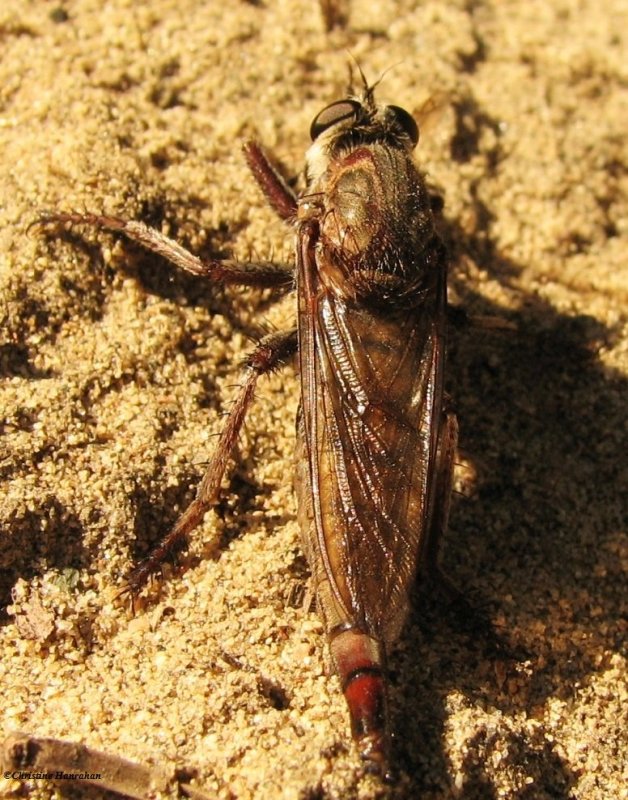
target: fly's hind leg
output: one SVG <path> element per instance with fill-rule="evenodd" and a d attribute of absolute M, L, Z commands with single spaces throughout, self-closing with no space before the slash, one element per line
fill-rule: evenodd
<path fill-rule="evenodd" d="M 145 585 L 149 577 L 156 572 L 178 543 L 202 521 L 204 515 L 217 501 L 221 482 L 254 396 L 254 392 L 259 376 L 270 372 L 288 359 L 297 349 L 296 328 L 287 332 L 275 333 L 264 337 L 247 359 L 242 383 L 227 418 L 211 461 L 194 499 L 160 543 L 150 554 L 131 574 L 127 582 L 126 590 L 135 595 Z"/>
<path fill-rule="evenodd" d="M 431 520 L 424 552 L 423 565 L 428 575 L 438 583 L 440 589 L 450 603 L 456 603 L 464 598 L 462 593 L 444 571 L 440 562 L 440 554 L 442 539 L 447 529 L 450 508 L 454 466 L 458 439 L 458 428 L 457 419 L 453 411 L 445 407 L 441 416 L 436 463 L 436 473 L 433 504 Z"/>
<path fill-rule="evenodd" d="M 450 577 L 442 566 L 440 557 L 442 541 L 447 529 L 451 500 L 458 439 L 458 425 L 455 413 L 445 405 L 441 419 L 436 464 L 436 474 L 432 517 L 424 552 L 423 565 L 424 570 L 437 587 L 457 619 L 465 624 L 470 620 L 477 621 L 478 613 L 466 598 L 463 592 Z"/>
<path fill-rule="evenodd" d="M 451 500 L 458 439 L 458 425 L 455 413 L 445 405 L 442 412 L 436 461 L 436 474 L 432 517 L 424 552 L 423 564 L 425 572 L 432 579 L 447 602 L 447 606 L 455 612 L 458 618 L 468 619 L 476 616 L 474 608 L 466 599 L 465 595 L 443 568 L 440 560 L 442 540 L 447 530 Z"/>
<path fill-rule="evenodd" d="M 458 439 L 458 426 L 456 417 L 452 410 L 445 407 L 442 414 L 437 455 L 437 468 L 434 503 L 431 524 L 425 548 L 423 562 L 424 570 L 434 582 L 445 599 L 448 611 L 456 625 L 464 631 L 478 637 L 491 655 L 505 656 L 514 660 L 522 660 L 528 656 L 521 648 L 510 643 L 501 631 L 496 629 L 493 623 L 484 609 L 468 601 L 465 595 L 444 570 L 440 562 L 441 540 L 447 529 Z"/>

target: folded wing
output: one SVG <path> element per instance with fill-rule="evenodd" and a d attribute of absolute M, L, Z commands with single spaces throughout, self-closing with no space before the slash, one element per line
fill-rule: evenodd
<path fill-rule="evenodd" d="M 439 321 L 445 304 L 442 290 L 434 290 L 416 308 L 393 311 L 368 309 L 309 285 L 302 291 L 308 302 L 303 304 L 300 315 L 300 345 L 304 450 L 308 464 L 311 492 L 309 556 L 314 570 L 329 587 L 335 611 L 322 614 L 338 624 L 350 624 L 379 639 L 389 641 L 395 640 L 407 612 L 409 586 L 414 578 L 431 510 L 430 476 L 436 452 L 436 437 L 442 400 L 441 350 L 443 346 Z"/>

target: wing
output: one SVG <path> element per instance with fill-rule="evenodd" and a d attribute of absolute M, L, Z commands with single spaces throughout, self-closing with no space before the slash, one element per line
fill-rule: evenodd
<path fill-rule="evenodd" d="M 299 323 L 302 396 L 302 438 L 310 490 L 306 546 L 319 591 L 318 596 L 328 626 L 353 625 L 381 640 L 395 640 L 407 612 L 409 586 L 414 578 L 431 512 L 431 472 L 436 453 L 436 437 L 442 401 L 442 376 L 444 293 L 444 265 L 434 291 L 427 294 L 419 308 L 372 310 L 338 296 L 318 283 L 312 255 L 299 258 L 300 287 Z"/>

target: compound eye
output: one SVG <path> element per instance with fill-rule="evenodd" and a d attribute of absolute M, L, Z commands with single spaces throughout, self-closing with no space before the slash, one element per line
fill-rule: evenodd
<path fill-rule="evenodd" d="M 407 111 L 400 107 L 394 105 L 390 105 L 386 107 L 393 115 L 396 123 L 409 138 L 413 146 L 417 145 L 419 138 L 419 130 L 415 119 Z"/>
<path fill-rule="evenodd" d="M 361 109 L 361 104 L 357 101 L 347 99 L 332 103 L 319 112 L 312 122 L 310 130 L 310 134 L 312 141 L 329 128 L 341 122 L 349 120 L 354 121 L 357 117 Z"/>

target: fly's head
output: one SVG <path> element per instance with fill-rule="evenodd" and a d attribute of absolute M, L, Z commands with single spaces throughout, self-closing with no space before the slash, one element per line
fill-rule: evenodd
<path fill-rule="evenodd" d="M 377 105 L 374 100 L 372 87 L 367 87 L 361 97 L 350 96 L 345 99 L 331 103 L 316 115 L 310 127 L 310 135 L 313 142 L 306 154 L 306 170 L 308 185 L 314 184 L 327 169 L 331 161 L 338 159 L 362 145 L 378 144 L 408 152 L 412 151 L 418 143 L 419 133 L 416 121 L 407 111 L 397 105 Z"/>
<path fill-rule="evenodd" d="M 434 245 L 434 229 L 429 197 L 424 181 L 412 158 L 419 136 L 418 127 L 412 116 L 399 106 L 375 104 L 372 87 L 366 87 L 361 97 L 350 96 L 327 106 L 314 118 L 311 127 L 312 144 L 306 155 L 307 190 L 299 199 L 299 219 L 313 219 L 318 223 L 317 270 L 322 282 L 335 294 L 378 304 L 419 302 L 429 280 L 429 266 L 433 259 L 428 252 Z"/>

